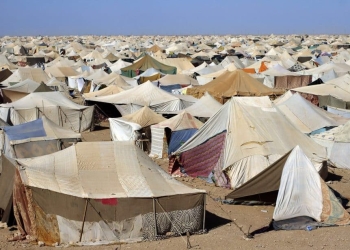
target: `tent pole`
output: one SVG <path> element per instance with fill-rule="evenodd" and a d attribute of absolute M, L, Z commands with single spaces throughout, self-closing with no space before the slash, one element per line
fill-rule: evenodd
<path fill-rule="evenodd" d="M 79 242 L 81 242 L 83 233 L 84 226 L 86 217 L 88 202 L 89 199 L 87 197 L 84 211 L 83 221 L 82 226 L 80 232 L 80 237 Z"/>
<path fill-rule="evenodd" d="M 204 198 L 203 211 L 203 233 L 205 229 L 206 212 L 206 194 L 204 194 Z"/>
<path fill-rule="evenodd" d="M 155 230 L 155 236 L 157 236 L 157 226 L 156 213 L 156 209 L 155 198 L 153 198 L 153 208 L 154 216 Z"/>

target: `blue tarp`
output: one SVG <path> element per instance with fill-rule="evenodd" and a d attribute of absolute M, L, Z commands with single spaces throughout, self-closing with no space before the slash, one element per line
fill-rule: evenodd
<path fill-rule="evenodd" d="M 181 85 L 179 84 L 172 84 L 174 85 L 170 85 L 164 86 L 160 85 L 160 87 L 161 89 L 170 93 L 172 93 L 172 90 L 179 89 L 181 89 Z"/>
<path fill-rule="evenodd" d="M 172 132 L 170 141 L 168 149 L 168 153 L 169 155 L 173 152 L 174 152 L 192 136 L 198 130 L 194 128 L 193 129 L 189 129 L 177 131 Z"/>
<path fill-rule="evenodd" d="M 35 137 L 43 137 L 47 136 L 45 131 L 43 125 L 42 119 L 37 120 L 22 124 L 13 126 L 7 126 L 3 128 L 4 131 L 10 140 L 20 140 Z"/>

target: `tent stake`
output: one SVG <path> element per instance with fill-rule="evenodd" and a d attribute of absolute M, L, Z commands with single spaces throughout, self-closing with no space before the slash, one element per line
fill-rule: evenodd
<path fill-rule="evenodd" d="M 80 232 L 80 237 L 79 242 L 81 242 L 83 233 L 84 226 L 86 217 L 88 202 L 89 199 L 87 197 L 86 201 L 84 213 L 82 226 Z"/>

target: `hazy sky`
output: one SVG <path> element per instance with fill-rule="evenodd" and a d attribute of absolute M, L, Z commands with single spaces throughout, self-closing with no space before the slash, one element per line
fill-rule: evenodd
<path fill-rule="evenodd" d="M 288 34 L 302 33 L 311 34 L 350 34 L 350 0 L 214 0 L 89 0 L 4 0 L 1 4 L 0 27 L 0 36 L 7 35 L 84 35 L 88 34 L 101 35 L 173 35 L 182 34 L 186 35 L 207 34 Z"/>

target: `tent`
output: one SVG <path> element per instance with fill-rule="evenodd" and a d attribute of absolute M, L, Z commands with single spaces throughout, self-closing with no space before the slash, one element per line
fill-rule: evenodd
<path fill-rule="evenodd" d="M 40 83 L 38 83 L 32 80 L 28 79 L 27 79 L 23 81 L 15 84 L 6 88 L 1 89 L 3 100 L 4 103 L 17 101 L 37 89 L 40 85 Z"/>
<path fill-rule="evenodd" d="M 164 158 L 174 152 L 194 134 L 197 130 L 203 126 L 203 123 L 185 111 L 182 111 L 181 113 L 167 120 L 161 122 L 155 125 L 151 126 L 151 131 L 152 139 L 151 150 L 150 157 Z"/>
<path fill-rule="evenodd" d="M 112 243 L 138 241 L 146 239 L 155 239 L 169 234 L 178 235 L 187 232 L 194 233 L 204 229 L 204 215 L 205 191 L 196 189 L 190 188 L 170 177 L 143 152 L 131 142 L 82 142 L 66 149 L 46 156 L 23 159 L 17 159 L 17 167 L 15 175 L 14 196 L 14 209 L 19 231 L 24 235 L 28 235 L 48 245 L 56 243 L 67 244 L 74 242 L 84 245 L 96 245 Z"/>
<path fill-rule="evenodd" d="M 292 89 L 293 91 L 301 93 L 309 94 L 317 97 L 318 99 L 317 103 L 319 107 L 331 106 L 339 108 L 348 108 L 350 105 L 348 104 L 350 101 L 350 87 L 349 89 L 350 81 L 350 75 L 347 74 L 329 81 L 323 84 L 308 86 L 296 88 Z"/>
<path fill-rule="evenodd" d="M 180 174 L 180 165 L 187 175 L 194 177 L 209 177 L 213 179 L 218 186 L 227 186 L 233 188 L 237 188 L 259 173 L 285 154 L 292 148 L 298 145 L 302 146 L 306 154 L 311 159 L 317 170 L 321 169 L 326 158 L 326 152 L 325 148 L 319 145 L 306 135 L 297 130 L 280 112 L 274 108 L 268 97 L 234 97 L 229 101 L 213 116 L 207 121 L 201 129 L 175 152 L 173 154 L 170 164 L 169 169 L 172 174 L 176 175 Z"/>
<path fill-rule="evenodd" d="M 107 87 L 97 91 L 86 93 L 83 94 L 84 99 L 85 98 L 94 97 L 106 96 L 116 94 L 124 91 L 125 90 L 121 88 L 116 85 L 112 84 L 108 86 Z"/>
<path fill-rule="evenodd" d="M 179 74 L 175 75 L 171 75 L 169 74 L 157 80 L 161 85 L 162 86 L 166 86 L 170 85 L 179 84 L 183 87 L 185 87 L 191 85 L 198 85 L 198 81 L 195 79 L 186 75 Z"/>
<path fill-rule="evenodd" d="M 342 117 L 328 112 L 314 105 L 302 97 L 299 93 L 296 93 L 290 97 L 286 100 L 282 102 L 278 102 L 277 105 L 278 110 L 284 114 L 297 129 L 303 133 L 307 133 L 308 134 L 314 132 L 320 132 L 320 129 L 324 129 L 323 130 L 341 125 L 347 122 L 349 120 Z"/>
<path fill-rule="evenodd" d="M 296 146 L 292 151 L 288 153 L 278 161 L 232 192 L 225 197 L 237 200 L 256 201 L 263 201 L 276 203 L 273 216 L 275 229 L 306 229 L 307 225 L 319 226 L 340 225 L 346 225 L 350 224 L 350 217 L 332 191 L 325 183 L 317 172 L 312 163 L 299 146 Z"/>
<path fill-rule="evenodd" d="M 109 118 L 111 137 L 112 141 L 127 141 L 131 140 L 136 142 L 137 145 L 141 147 L 145 151 L 149 151 L 151 143 L 151 134 L 150 125 L 157 124 L 167 119 L 161 115 L 156 113 L 147 107 L 144 107 L 133 113 L 123 116 L 119 118 Z"/>
<path fill-rule="evenodd" d="M 216 99 L 222 103 L 233 96 L 259 96 L 276 95 L 280 95 L 285 91 L 281 90 L 273 89 L 267 87 L 254 78 L 248 74 L 241 70 L 236 70 L 232 72 L 227 71 L 222 74 L 215 79 L 208 83 L 202 86 L 192 88 L 187 90 L 187 94 L 191 95 L 197 98 L 199 98 L 204 95 L 206 91 Z"/>
<path fill-rule="evenodd" d="M 80 141 L 81 135 L 72 131 L 72 130 L 62 128 L 48 119 L 44 115 L 41 118 L 30 122 L 12 126 L 3 127 L 3 137 L 4 135 L 3 144 L 3 151 L 7 157 L 16 158 L 22 158 L 35 157 L 50 154 L 71 146 L 72 143 Z"/>
<path fill-rule="evenodd" d="M 44 115 L 52 121 L 60 126 L 77 132 L 81 132 L 91 128 L 92 124 L 94 106 L 90 107 L 79 105 L 71 101 L 60 92 L 34 92 L 14 102 L 7 104 L 0 104 L 0 118 L 9 123 L 16 125 L 35 120 L 43 116 Z"/>
<path fill-rule="evenodd" d="M 172 112 L 176 114 L 177 114 L 183 111 L 185 111 L 192 115 L 192 116 L 202 118 L 209 118 L 215 114 L 222 106 L 223 105 L 213 98 L 210 94 L 206 92 L 201 98 L 192 105 L 188 107 L 183 110 Z"/>
<path fill-rule="evenodd" d="M 15 168 L 11 167 L 6 167 L 8 166 L 15 163 L 8 162 L 11 161 L 3 154 L 1 155 L 0 174 L 0 209 L 3 211 L 2 216 L 0 221 L 1 223 L 5 223 L 9 226 L 13 223 L 11 220 L 11 215 L 13 210 L 12 207 L 12 198 L 14 182 Z"/>
<path fill-rule="evenodd" d="M 350 163 L 348 157 L 348 153 L 350 149 L 350 121 L 344 124 L 324 132 L 310 136 L 314 141 L 327 148 L 327 151 L 329 160 L 334 166 L 339 168 L 350 169 Z"/>
<path fill-rule="evenodd" d="M 166 111 L 173 111 L 180 110 L 185 108 L 181 100 L 177 97 L 155 86 L 152 82 L 149 81 L 129 90 L 124 91 L 120 93 L 107 96 L 95 97 L 89 97 L 84 100 L 90 101 L 115 104 L 124 105 L 138 106 L 140 108 L 144 106 L 148 106 L 149 107 L 156 112 L 159 111 L 165 112 Z"/>
<path fill-rule="evenodd" d="M 177 70 L 176 67 L 169 66 L 159 62 L 157 60 L 146 54 L 146 55 L 131 65 L 123 68 L 121 70 L 122 75 L 129 77 L 134 77 L 144 72 L 149 68 L 153 68 L 159 71 L 164 74 L 176 74 Z"/>
<path fill-rule="evenodd" d="M 50 78 L 49 77 L 41 68 L 18 68 L 11 76 L 1 83 L 1 84 L 9 87 L 10 83 L 14 83 L 21 82 L 27 79 L 33 80 L 34 81 L 38 83 L 44 82 L 44 83 L 48 82 Z"/>

